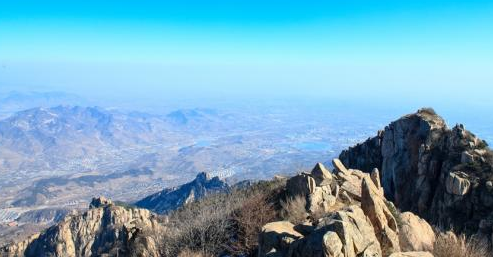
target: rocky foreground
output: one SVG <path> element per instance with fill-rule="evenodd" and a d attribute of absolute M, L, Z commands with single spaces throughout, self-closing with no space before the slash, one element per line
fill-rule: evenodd
<path fill-rule="evenodd" d="M 435 234 L 431 226 L 424 220 L 410 212 L 398 213 L 392 203 L 386 200 L 380 182 L 379 170 L 375 169 L 370 173 L 365 173 L 359 170 L 348 169 L 337 159 L 332 161 L 336 171 L 330 172 L 321 164 L 317 164 L 311 173 L 303 173 L 288 179 L 286 189 L 289 197 L 306 197 L 306 219 L 297 225 L 287 221 L 279 221 L 266 224 L 263 228 L 259 238 L 259 256 L 393 256 L 431 256 L 435 239 Z"/>
<path fill-rule="evenodd" d="M 493 156 L 486 143 L 458 125 L 450 130 L 443 120 L 430 109 L 424 109 L 393 122 L 376 136 L 341 153 L 340 158 L 332 161 L 333 171 L 319 163 L 309 172 L 303 172 L 291 178 L 279 178 L 267 183 L 223 191 L 227 186 L 213 179 L 217 192 L 200 191 L 201 201 L 190 200 L 197 191 L 184 190 L 196 182 L 181 188 L 188 193 L 183 197 L 175 191 L 166 191 L 146 199 L 144 203 L 152 205 L 154 210 L 162 212 L 170 206 L 174 209 L 183 202 L 184 206 L 161 216 L 144 209 L 116 204 L 104 198 L 94 198 L 87 212 L 67 217 L 57 225 L 24 241 L 11 244 L 0 249 L 0 256 L 290 256 L 297 257 L 320 256 L 341 257 L 364 256 L 419 257 L 438 256 L 492 256 L 490 249 L 493 238 Z M 447 231 L 450 227 L 482 241 L 481 247 L 469 247 L 464 240 Z M 202 182 L 211 181 L 206 176 Z M 459 251 L 461 246 L 467 254 Z M 162 196 L 165 202 L 158 202 Z"/>

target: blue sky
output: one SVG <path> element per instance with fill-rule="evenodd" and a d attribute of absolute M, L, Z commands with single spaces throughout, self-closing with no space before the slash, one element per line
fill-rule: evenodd
<path fill-rule="evenodd" d="M 219 96 L 238 97 L 316 97 L 339 100 L 350 99 L 368 99 L 415 105 L 429 105 L 461 101 L 493 107 L 490 101 L 493 91 L 493 1 L 249 1 L 230 0 L 221 1 L 0 1 L 0 88 L 30 90 L 60 90 L 73 92 L 88 96 L 97 95 L 112 97 L 148 99 Z"/>

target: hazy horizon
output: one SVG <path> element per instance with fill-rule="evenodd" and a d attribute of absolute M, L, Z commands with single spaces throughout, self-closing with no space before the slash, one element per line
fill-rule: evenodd
<path fill-rule="evenodd" d="M 435 106 L 453 109 L 458 103 L 472 109 L 492 108 L 493 54 L 493 3 L 484 1 L 331 1 L 324 3 L 269 2 L 191 1 L 180 3 L 104 2 L 88 1 L 84 3 L 18 1 L 0 4 L 0 87 L 4 93 L 11 90 L 32 91 L 65 91 L 102 101 L 135 102 L 190 101 L 228 99 L 232 101 L 258 101 L 302 99 L 322 101 L 357 102 L 370 106 L 372 102 L 378 105 L 414 109 L 419 106 Z"/>

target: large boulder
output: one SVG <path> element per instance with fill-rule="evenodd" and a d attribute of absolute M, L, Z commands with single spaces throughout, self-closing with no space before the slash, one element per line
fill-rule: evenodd
<path fill-rule="evenodd" d="M 399 232 L 399 239 L 402 252 L 403 251 L 432 251 L 435 240 L 435 234 L 431 226 L 423 219 L 417 216 L 410 212 L 405 212 L 400 214 L 400 218 L 401 224 Z"/>
<path fill-rule="evenodd" d="M 364 213 L 370 220 L 374 228 L 376 237 L 380 243 L 384 257 L 396 252 L 400 252 L 397 223 L 395 218 L 387 206 L 384 199 L 381 195 L 379 189 L 374 184 L 370 177 L 365 177 L 362 181 L 362 194 L 361 207 Z"/>
<path fill-rule="evenodd" d="M 447 193 L 455 195 L 463 195 L 467 194 L 471 185 L 471 184 L 467 178 L 465 178 L 467 175 L 461 172 L 449 172 L 446 178 L 445 184 Z"/>
<path fill-rule="evenodd" d="M 339 159 L 334 159 L 333 158 L 332 163 L 335 169 L 338 173 L 341 173 L 347 176 L 351 174 L 349 171 Z"/>
<path fill-rule="evenodd" d="M 269 223 L 263 226 L 260 234 L 259 235 L 258 257 L 267 256 L 287 256 L 290 249 L 291 244 L 298 239 L 303 237 L 300 233 L 295 230 L 293 224 L 287 221 L 280 221 Z"/>
<path fill-rule="evenodd" d="M 330 231 L 324 235 L 322 239 L 323 241 L 323 248 L 324 256 L 337 257 L 343 257 L 344 255 L 343 250 L 344 246 L 340 238 L 336 232 Z"/>
<path fill-rule="evenodd" d="M 337 158 L 332 161 L 338 172 L 336 176 L 340 185 L 340 190 L 347 193 L 352 199 L 359 201 L 361 200 L 361 179 L 366 175 L 362 171 L 356 170 L 350 170 L 346 169 L 344 165 Z"/>
<path fill-rule="evenodd" d="M 315 179 L 317 185 L 330 185 L 332 182 L 332 177 L 331 172 L 327 169 L 325 167 L 322 163 L 317 163 L 311 172 L 311 176 Z"/>
<path fill-rule="evenodd" d="M 300 195 L 304 196 L 308 196 L 310 194 L 314 192 L 316 185 L 315 179 L 308 174 L 304 173 L 302 173 L 292 177 L 287 181 L 286 188 L 288 195 L 292 197 Z"/>
<path fill-rule="evenodd" d="M 308 201 L 307 203 L 309 212 L 312 213 L 327 212 L 329 211 L 331 206 L 333 206 L 336 202 L 336 197 L 332 195 L 331 191 L 332 191 L 329 185 L 325 185 L 325 186 L 316 187 L 314 188 L 314 192 L 309 195 L 308 197 Z"/>

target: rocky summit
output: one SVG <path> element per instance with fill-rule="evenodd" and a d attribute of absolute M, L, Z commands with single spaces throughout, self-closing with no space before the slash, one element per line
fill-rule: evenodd
<path fill-rule="evenodd" d="M 428 109 L 421 109 L 416 113 L 405 116 L 387 126 L 383 131 L 379 131 L 376 136 L 341 153 L 340 159 L 348 167 L 370 172 L 374 168 L 378 168 L 381 176 L 381 182 L 387 198 L 395 203 L 397 207 L 404 211 L 411 211 L 425 218 L 435 224 L 452 227 L 457 230 L 468 230 L 475 233 L 479 228 L 486 233 L 491 233 L 493 220 L 493 156 L 486 143 L 467 130 L 463 125 L 457 125 L 450 129 L 441 117 L 432 110 Z"/>

